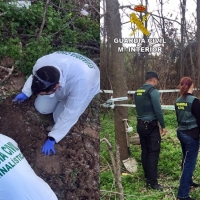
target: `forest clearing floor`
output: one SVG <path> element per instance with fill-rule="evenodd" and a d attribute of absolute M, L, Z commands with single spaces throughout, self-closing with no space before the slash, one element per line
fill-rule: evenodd
<path fill-rule="evenodd" d="M 80 117 L 77 123 L 73 126 L 69 132 L 59 143 L 55 145 L 56 155 L 44 156 L 41 150 L 48 134 L 47 128 L 53 125 L 53 119 L 52 114 L 48 115 L 41 115 L 35 110 L 34 105 L 35 96 L 33 96 L 23 103 L 19 104 L 12 101 L 17 93 L 20 92 L 24 82 L 24 77 L 21 75 L 13 76 L 7 81 L 0 84 L 0 133 L 9 136 L 17 142 L 21 151 L 37 175 L 47 182 L 56 194 L 59 200 L 94 200 L 99 199 L 99 131 L 100 127 L 99 122 L 99 102 L 97 98 L 94 99 L 86 110 Z"/>

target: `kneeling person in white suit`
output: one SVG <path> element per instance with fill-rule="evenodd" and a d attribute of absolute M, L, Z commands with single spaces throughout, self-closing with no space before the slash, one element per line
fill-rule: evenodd
<path fill-rule="evenodd" d="M 76 123 L 80 116 L 85 110 L 95 95 L 100 92 L 100 71 L 96 64 L 88 58 L 80 54 L 71 52 L 56 52 L 51 54 L 44 56 L 37 60 L 37 61 L 33 68 L 33 75 L 30 76 L 23 87 L 22 92 L 15 97 L 14 101 L 18 101 L 22 102 L 32 95 L 32 93 L 39 94 L 36 99 L 35 104 L 35 108 L 42 114 L 48 114 L 53 113 L 53 116 L 55 124 L 49 133 L 48 138 L 41 151 L 46 155 L 50 155 L 51 151 L 55 154 L 54 144 L 60 141 L 69 131 L 74 124 Z"/>
<path fill-rule="evenodd" d="M 18 147 L 17 143 L 12 139 L 0 133 L 0 200 L 58 200 L 55 194 L 52 190 L 47 183 L 37 176 L 31 167 L 26 160 Z"/>

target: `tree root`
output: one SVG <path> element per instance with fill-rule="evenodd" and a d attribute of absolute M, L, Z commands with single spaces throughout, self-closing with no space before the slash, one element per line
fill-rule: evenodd
<path fill-rule="evenodd" d="M 3 78 L 1 82 L 3 82 L 9 78 L 11 76 L 14 69 L 15 68 L 13 64 L 11 68 L 7 68 L 2 66 L 0 66 L 0 70 L 7 72 L 8 72 L 8 75 L 7 75 Z"/>

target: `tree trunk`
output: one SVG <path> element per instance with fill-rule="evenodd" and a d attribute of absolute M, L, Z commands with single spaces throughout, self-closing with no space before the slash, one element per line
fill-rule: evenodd
<path fill-rule="evenodd" d="M 142 52 L 142 58 L 141 60 L 142 64 L 141 68 L 142 67 L 141 82 L 141 84 L 142 86 L 145 80 L 144 78 L 145 76 L 145 72 L 148 71 L 149 71 L 148 64 L 148 57 L 149 53 L 148 52 L 144 52 L 143 54 Z M 144 34 L 143 33 L 143 37 L 145 41 L 146 42 L 142 44 L 143 47 L 147 47 L 149 46 L 148 43 L 148 37 Z M 148 8 L 148 0 L 145 0 L 146 6 L 145 4 L 146 8 Z M 144 23 L 145 27 L 146 29 L 147 27 L 147 19 Z M 147 14 L 147 10 L 145 11 L 145 15 Z M 142 15 L 141 18 L 142 20 Z"/>
<path fill-rule="evenodd" d="M 183 60 L 184 54 L 183 56 L 184 52 L 185 36 L 185 12 L 186 4 L 186 0 L 183 0 L 183 2 L 180 0 L 181 8 L 182 12 L 181 25 L 181 45 L 180 60 L 180 67 L 181 65 L 180 74 L 180 78 L 182 78 L 183 77 L 185 73 L 184 70 L 185 70 L 184 68 L 184 64 Z"/>
<path fill-rule="evenodd" d="M 110 59 L 111 76 L 113 91 L 113 96 L 114 98 L 127 96 L 127 89 L 125 73 L 123 53 L 119 53 L 118 51 L 118 47 L 122 47 L 122 43 L 114 43 L 114 38 L 121 38 L 121 21 L 119 11 L 119 5 L 118 0 L 106 0 L 106 15 L 108 34 L 108 39 L 110 39 L 110 46 L 107 47 L 111 50 L 110 51 L 111 56 Z M 126 136 L 123 119 L 127 119 L 128 117 L 128 108 L 120 107 L 115 107 L 114 109 L 115 131 L 115 136 L 117 145 L 119 145 L 120 157 L 121 161 L 126 159 L 129 157 L 128 152 Z"/>

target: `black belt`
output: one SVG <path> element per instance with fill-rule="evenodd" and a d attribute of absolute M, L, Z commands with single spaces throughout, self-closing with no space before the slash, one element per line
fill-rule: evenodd
<path fill-rule="evenodd" d="M 137 120 L 139 124 L 143 124 L 144 125 L 148 124 L 152 122 L 158 122 L 158 120 L 149 120 L 151 121 L 144 120 L 146 121 L 139 119 Z"/>

